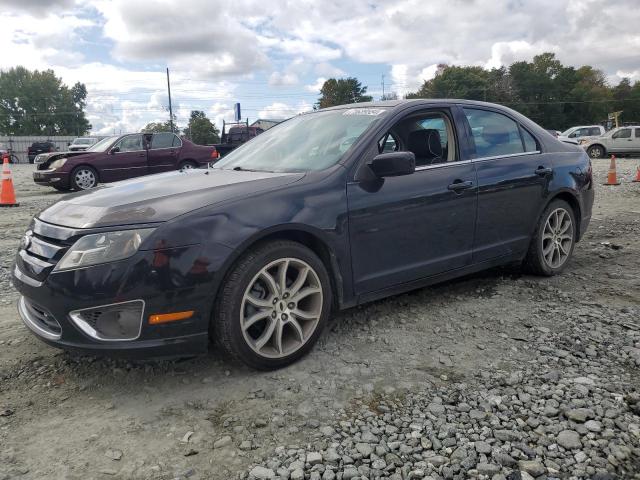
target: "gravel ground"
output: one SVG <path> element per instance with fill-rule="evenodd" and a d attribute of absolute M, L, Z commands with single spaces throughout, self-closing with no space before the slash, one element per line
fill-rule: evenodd
<path fill-rule="evenodd" d="M 592 224 L 564 275 L 548 279 L 521 275 L 517 268 L 497 269 L 336 314 L 315 349 L 300 363 L 273 373 L 258 373 L 231 362 L 216 352 L 190 360 L 135 363 L 72 355 L 43 345 L 22 327 L 15 310 L 16 293 L 8 282 L 12 258 L 29 218 L 61 195 L 30 183 L 30 166 L 14 166 L 14 178 L 21 207 L 0 210 L 0 362 L 0 479 L 65 478 L 73 479 L 274 478 L 288 479 L 459 478 L 525 479 L 534 478 L 640 478 L 640 184 L 629 183 L 639 162 L 623 158 L 617 163 L 622 186 L 602 187 L 609 161 L 598 161 L 594 166 L 598 186 Z"/>

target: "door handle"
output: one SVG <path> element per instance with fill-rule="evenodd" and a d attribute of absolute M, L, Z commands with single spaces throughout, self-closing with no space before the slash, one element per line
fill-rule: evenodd
<path fill-rule="evenodd" d="M 547 167 L 539 166 L 535 171 L 536 174 L 540 176 L 546 176 L 551 174 L 553 170 L 552 169 Z"/>
<path fill-rule="evenodd" d="M 473 187 L 473 182 L 471 181 L 464 181 L 457 179 L 451 184 L 447 186 L 448 190 L 451 190 L 457 193 L 469 189 Z"/>

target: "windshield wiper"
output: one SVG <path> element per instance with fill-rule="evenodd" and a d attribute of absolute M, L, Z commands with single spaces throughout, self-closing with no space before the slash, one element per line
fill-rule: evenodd
<path fill-rule="evenodd" d="M 233 171 L 237 171 L 256 172 L 264 172 L 273 173 L 266 170 L 249 169 L 239 166 L 237 166 L 232 168 Z"/>

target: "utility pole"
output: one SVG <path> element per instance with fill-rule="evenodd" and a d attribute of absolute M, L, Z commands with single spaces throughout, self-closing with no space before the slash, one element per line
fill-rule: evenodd
<path fill-rule="evenodd" d="M 385 100 L 385 84 L 384 79 L 385 75 L 383 73 L 382 76 L 382 100 Z"/>
<path fill-rule="evenodd" d="M 168 95 L 169 105 L 170 121 L 170 125 L 171 131 L 173 134 L 174 130 L 173 122 L 172 107 L 171 95 L 170 86 L 170 82 L 169 71 L 168 67 L 166 69 L 167 79 Z"/>

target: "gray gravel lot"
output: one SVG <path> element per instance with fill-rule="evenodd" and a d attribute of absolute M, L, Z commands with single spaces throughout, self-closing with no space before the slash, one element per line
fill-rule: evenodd
<path fill-rule="evenodd" d="M 15 308 L 16 294 L 8 279 L 14 253 L 31 216 L 60 197 L 59 193 L 34 185 L 30 180 L 31 165 L 13 167 L 20 207 L 0 211 L 0 480 L 17 478 L 120 479 L 227 478 L 335 479 L 412 478 L 453 479 L 640 478 L 640 183 L 629 183 L 639 161 L 620 158 L 617 168 L 623 183 L 620 187 L 602 187 L 609 160 L 595 161 L 597 191 L 592 224 L 564 275 L 552 278 L 524 277 L 516 267 L 497 269 L 336 314 L 315 349 L 299 363 L 274 373 L 259 373 L 233 363 L 214 351 L 203 357 L 179 361 L 131 362 L 76 356 L 46 346 L 30 335 L 20 323 Z"/>

